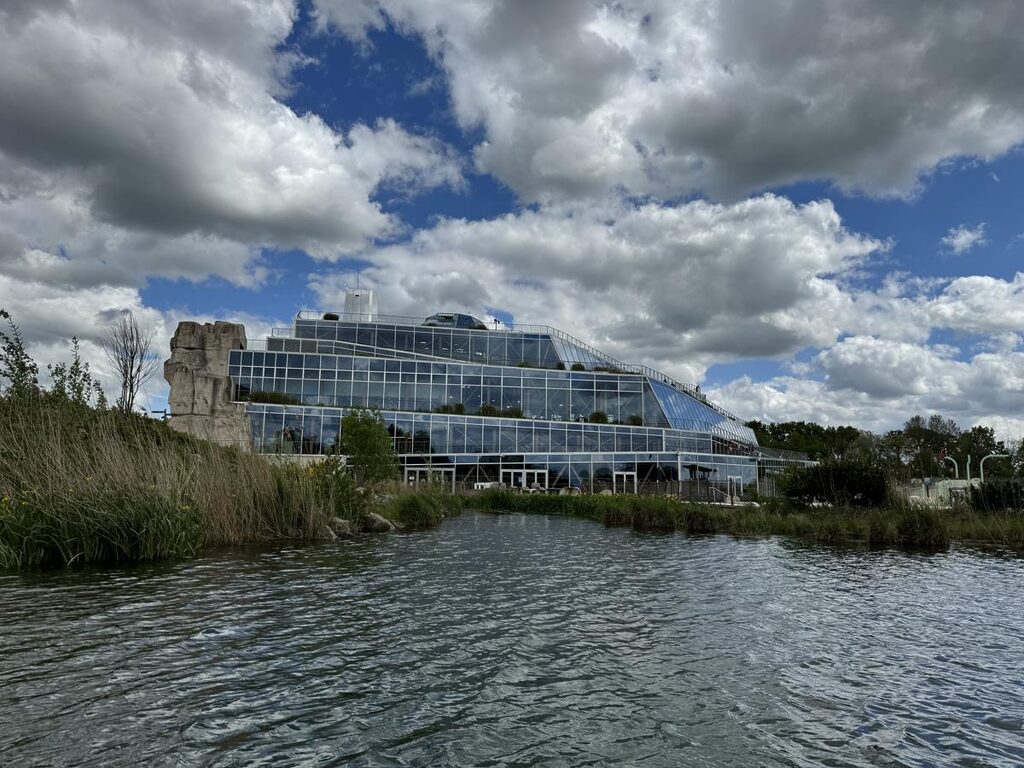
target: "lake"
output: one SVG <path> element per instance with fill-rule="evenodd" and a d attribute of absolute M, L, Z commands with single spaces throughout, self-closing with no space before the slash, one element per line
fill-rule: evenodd
<path fill-rule="evenodd" d="M 639 534 L 572 519 L 467 513 L 436 530 L 317 545 L 235 549 L 185 562 L 0 577 L 0 765 L 129 765 L 146 764 L 426 766 L 764 765 L 768 766 L 1021 765 L 1024 755 L 1024 560 L 961 549 L 934 555 L 815 546 L 791 540 Z"/>

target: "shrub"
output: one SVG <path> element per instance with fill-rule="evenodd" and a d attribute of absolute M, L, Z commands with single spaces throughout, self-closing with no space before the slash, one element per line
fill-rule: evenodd
<path fill-rule="evenodd" d="M 884 505 L 887 499 L 887 484 L 883 473 L 880 468 L 857 462 L 825 462 L 815 466 L 793 467 L 782 479 L 781 484 L 785 495 L 790 501 L 805 505 L 815 502 L 826 502 L 838 507 L 846 506 L 877 507 Z"/>
<path fill-rule="evenodd" d="M 457 514 L 461 511 L 462 503 L 461 497 L 452 494 L 447 484 L 442 482 L 420 484 L 415 490 L 403 489 L 388 500 L 381 510 L 383 515 L 406 528 L 413 529 L 429 528 L 438 525 L 444 517 Z"/>
<path fill-rule="evenodd" d="M 879 545 L 890 545 L 915 548 L 944 549 L 949 546 L 950 532 L 947 521 L 939 510 L 909 506 L 877 512 L 870 518 L 868 534 L 869 543 Z"/>
<path fill-rule="evenodd" d="M 369 507 L 369 495 L 357 486 L 356 482 L 342 458 L 338 456 L 329 456 L 323 460 L 310 465 L 306 471 L 313 480 L 323 503 L 333 516 L 356 522 L 362 519 Z"/>
<path fill-rule="evenodd" d="M 391 436 L 378 412 L 357 408 L 347 411 L 341 421 L 338 443 L 340 452 L 348 458 L 348 468 L 358 487 L 395 479 L 398 475 L 398 463 Z"/>
<path fill-rule="evenodd" d="M 436 526 L 444 518 L 444 512 L 436 498 L 426 494 L 418 493 L 407 493 L 397 496 L 391 505 L 387 516 L 409 528 L 426 528 Z"/>
<path fill-rule="evenodd" d="M 255 390 L 240 398 L 255 403 L 262 403 L 288 405 L 301 405 L 302 402 L 300 398 L 284 393 L 272 391 Z"/>
<path fill-rule="evenodd" d="M 696 534 L 715 533 L 718 529 L 718 523 L 714 518 L 709 508 L 703 506 L 691 505 L 686 505 L 684 509 L 682 519 L 683 527 L 687 533 Z"/>
<path fill-rule="evenodd" d="M 445 414 L 454 414 L 459 415 L 466 413 L 465 406 L 462 402 L 458 403 L 444 404 L 439 406 L 434 410 L 438 413 Z"/>
<path fill-rule="evenodd" d="M 986 512 L 998 512 L 1007 511 L 1024 512 L 1024 483 L 1021 479 L 1014 478 L 987 481 L 970 489 L 970 503 L 975 510 Z"/>

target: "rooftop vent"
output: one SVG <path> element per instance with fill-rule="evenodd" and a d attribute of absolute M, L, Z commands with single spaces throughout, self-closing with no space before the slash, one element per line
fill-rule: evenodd
<path fill-rule="evenodd" d="M 344 312 L 344 319 L 351 322 L 372 321 L 377 318 L 377 303 L 373 289 L 350 289 L 346 290 Z"/>

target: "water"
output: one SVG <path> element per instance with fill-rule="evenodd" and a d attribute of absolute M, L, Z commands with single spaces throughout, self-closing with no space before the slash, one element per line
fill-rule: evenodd
<path fill-rule="evenodd" d="M 933 556 L 820 548 L 780 539 L 743 540 L 636 534 L 577 520 L 468 514 L 436 531 L 298 548 L 236 550 L 185 563 L 0 578 L 0 765 L 249 764 L 555 766 L 626 765 L 1021 765 L 1024 755 L 1024 562 L 960 550 Z"/>

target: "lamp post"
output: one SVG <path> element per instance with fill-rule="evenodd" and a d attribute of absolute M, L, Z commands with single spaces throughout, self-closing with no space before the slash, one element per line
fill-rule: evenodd
<path fill-rule="evenodd" d="M 982 458 L 979 464 L 979 468 L 980 482 L 984 483 L 984 463 L 987 459 L 994 458 L 1010 458 L 1010 455 L 1006 454 L 1002 454 L 992 453 L 994 454 L 989 454 Z"/>
<path fill-rule="evenodd" d="M 945 456 L 941 458 L 944 461 L 949 461 L 953 464 L 955 472 L 955 479 L 959 479 L 959 468 L 957 463 L 953 457 Z"/>

